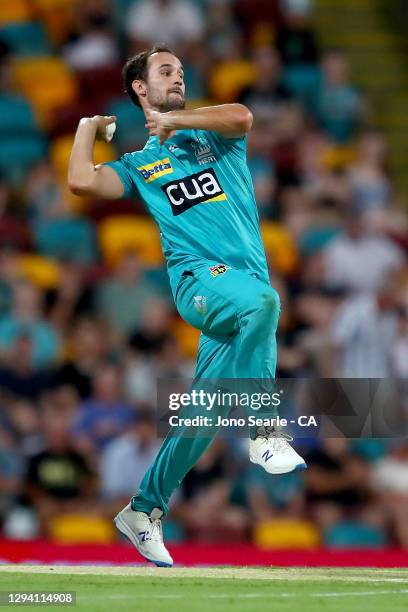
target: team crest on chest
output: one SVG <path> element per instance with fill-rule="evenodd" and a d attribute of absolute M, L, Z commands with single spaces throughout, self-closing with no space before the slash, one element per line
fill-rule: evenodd
<path fill-rule="evenodd" d="M 208 142 L 205 138 L 201 136 L 197 140 L 193 140 L 191 143 L 197 161 L 200 165 L 209 163 L 216 162 L 216 158 Z"/>

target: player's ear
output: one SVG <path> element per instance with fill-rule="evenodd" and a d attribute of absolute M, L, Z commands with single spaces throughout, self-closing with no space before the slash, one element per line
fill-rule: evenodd
<path fill-rule="evenodd" d="M 146 83 L 142 80 L 134 80 L 132 83 L 132 87 L 136 94 L 140 97 L 146 97 L 147 93 Z"/>

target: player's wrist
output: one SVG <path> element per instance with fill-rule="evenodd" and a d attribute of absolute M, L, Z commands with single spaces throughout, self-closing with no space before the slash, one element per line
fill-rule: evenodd
<path fill-rule="evenodd" d="M 167 130 L 174 130 L 179 129 L 183 127 L 180 123 L 180 113 L 183 111 L 169 111 L 162 114 L 163 121 L 162 124 L 163 128 Z"/>

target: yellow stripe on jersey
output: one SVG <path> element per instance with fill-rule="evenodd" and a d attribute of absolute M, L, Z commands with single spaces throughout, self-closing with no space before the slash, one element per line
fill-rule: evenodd
<path fill-rule="evenodd" d="M 160 177 L 173 172 L 173 167 L 169 158 L 164 158 L 151 163 L 137 168 L 137 169 L 142 175 L 146 183 L 152 182 L 153 181 Z"/>
<path fill-rule="evenodd" d="M 219 195 L 209 199 L 204 201 L 204 203 L 222 201 L 227 200 L 227 197 L 225 193 L 223 193 Z"/>

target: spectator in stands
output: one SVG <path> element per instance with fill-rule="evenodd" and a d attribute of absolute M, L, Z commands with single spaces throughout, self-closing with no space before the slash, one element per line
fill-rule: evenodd
<path fill-rule="evenodd" d="M 256 199 L 261 218 L 271 218 L 275 212 L 273 208 L 275 194 L 277 187 L 277 183 L 275 169 L 268 153 L 269 138 L 265 133 L 265 128 L 262 121 L 255 121 L 248 138 L 248 144 L 247 159 L 254 186 Z"/>
<path fill-rule="evenodd" d="M 29 214 L 35 243 L 38 250 L 43 255 L 59 259 L 68 259 L 83 264 L 91 264 L 96 258 L 96 249 L 94 229 L 87 219 L 73 214 L 68 203 L 64 198 L 63 192 L 53 169 L 48 161 L 44 160 L 34 166 L 29 173 L 25 187 L 29 208 Z"/>
<path fill-rule="evenodd" d="M 11 313 L 0 321 L 0 354 L 3 362 L 9 359 L 16 341 L 23 336 L 31 338 L 32 345 L 31 358 L 31 364 L 33 368 L 40 369 L 56 363 L 60 346 L 60 340 L 56 331 L 48 321 L 43 317 L 42 306 L 42 296 L 39 289 L 27 281 L 21 281 L 13 287 L 13 303 Z"/>
<path fill-rule="evenodd" d="M 370 482 L 373 489 L 386 514 L 387 520 L 394 535 L 396 544 L 406 550 L 408 550 L 408 527 L 406 518 L 408 510 L 408 445 L 407 441 L 399 441 L 394 447 L 391 454 L 380 459 L 374 467 L 371 474 Z"/>
<path fill-rule="evenodd" d="M 45 536 L 52 527 L 52 520 L 60 515 L 86 509 L 89 511 L 92 505 L 92 497 L 95 493 L 95 481 L 88 462 L 83 455 L 73 448 L 70 432 L 70 423 L 65 414 L 53 409 L 46 409 L 42 416 L 42 429 L 45 438 L 44 450 L 32 456 L 28 463 L 26 479 L 26 492 L 30 504 L 37 514 L 40 520 L 41 531 Z"/>
<path fill-rule="evenodd" d="M 109 506 L 112 515 L 117 513 L 129 497 L 133 495 L 138 488 L 147 468 L 155 456 L 161 443 L 157 438 L 157 430 L 154 416 L 151 411 L 141 411 L 134 415 L 132 420 L 129 424 L 126 432 L 112 440 L 103 450 L 99 466 L 100 472 L 101 494 Z"/>
<path fill-rule="evenodd" d="M 79 3 L 76 7 L 78 13 L 76 21 L 77 30 L 72 33 L 69 41 L 63 46 L 62 53 L 65 61 L 74 68 L 79 70 L 97 68 L 114 65 L 118 62 L 118 50 L 113 30 L 111 25 L 112 21 L 112 16 L 110 12 L 108 3 L 104 0 L 91 0 L 93 2 Z"/>
<path fill-rule="evenodd" d="M 244 478 L 249 507 L 254 518 L 258 522 L 265 521 L 278 516 L 283 516 L 287 518 L 300 517 L 304 509 L 303 478 L 296 473 L 277 476 L 272 479 L 265 477 L 263 473 L 250 465 Z"/>
<path fill-rule="evenodd" d="M 0 525 L 9 510 L 15 505 L 20 497 L 24 480 L 25 462 L 21 452 L 16 443 L 16 440 L 6 422 L 5 415 L 0 414 L 0 488 L 2 493 L 0 497 Z"/>
<path fill-rule="evenodd" d="M 252 54 L 252 58 L 255 70 L 255 79 L 253 84 L 242 90 L 238 98 L 238 101 L 248 106 L 257 119 L 275 123 L 279 122 L 282 112 L 292 99 L 291 93 L 282 82 L 281 63 L 280 57 L 277 51 L 269 47 L 262 47 L 254 50 Z"/>
<path fill-rule="evenodd" d="M 18 398 L 14 401 L 11 397 L 7 406 L 5 415 L 7 415 L 9 428 L 13 433 L 15 441 L 24 460 L 41 450 L 43 442 L 43 434 L 41 430 L 41 422 L 39 416 L 39 411 L 37 403 L 24 398 Z"/>
<path fill-rule="evenodd" d="M 180 350 L 169 331 L 171 320 L 171 312 L 166 303 L 159 299 L 153 299 L 148 302 L 144 310 L 141 322 L 132 332 L 129 339 L 127 356 L 124 375 L 125 387 L 130 398 L 134 401 L 155 405 L 157 397 L 156 385 L 158 377 L 168 378 L 181 376 L 180 357 Z"/>
<path fill-rule="evenodd" d="M 240 36 L 240 30 L 233 9 L 233 3 L 228 1 L 220 2 L 217 0 L 209 0 L 208 4 L 207 23 L 205 40 L 213 60 L 221 60 L 225 58 L 227 51 L 230 46 L 235 44 L 236 39 Z"/>
<path fill-rule="evenodd" d="M 323 531 L 328 529 L 343 517 L 345 512 L 351 513 L 359 511 L 367 498 L 368 494 L 368 482 L 370 467 L 359 457 L 351 452 L 348 441 L 343 438 L 326 438 L 307 454 L 308 469 L 305 473 L 305 482 L 306 498 L 310 506 L 313 517 Z"/>
<path fill-rule="evenodd" d="M 408 379 L 408 306 L 406 298 L 405 301 L 403 299 L 398 314 L 398 325 L 397 338 L 393 346 L 390 347 L 391 355 L 391 371 L 393 376 L 404 379 Z"/>
<path fill-rule="evenodd" d="M 229 476 L 229 468 L 223 457 L 223 448 L 224 444 L 219 437 L 213 443 L 187 475 L 183 481 L 181 494 L 182 498 L 174 511 L 176 518 L 181 519 L 190 539 L 205 541 L 211 541 L 243 539 L 248 528 L 248 517 L 245 509 L 231 504 L 229 499 L 233 482 Z"/>
<path fill-rule="evenodd" d="M 389 274 L 396 273 L 405 265 L 406 259 L 401 249 L 391 240 L 384 235 L 372 233 L 366 230 L 362 217 L 355 210 L 350 209 L 345 212 L 344 225 L 344 232 L 330 241 L 324 252 L 326 275 L 325 286 L 341 288 L 355 293 L 376 291 L 382 284 Z"/>
<path fill-rule="evenodd" d="M 124 253 L 117 265 L 112 276 L 100 284 L 96 293 L 96 309 L 100 317 L 118 333 L 126 336 L 139 325 L 146 307 L 150 299 L 156 295 L 156 290 L 143 277 L 143 269 L 136 252 L 130 251 Z"/>
<path fill-rule="evenodd" d="M 343 51 L 339 49 L 333 49 L 326 52 L 322 61 L 322 79 L 314 100 L 313 108 L 310 109 L 314 115 L 319 126 L 337 143 L 346 143 L 354 136 L 363 116 L 363 101 L 361 95 L 354 86 L 350 83 L 348 62 Z"/>
<path fill-rule="evenodd" d="M 56 373 L 56 386 L 62 386 L 66 385 L 75 389 L 81 399 L 88 399 L 92 393 L 92 380 L 99 368 L 108 357 L 109 347 L 106 336 L 100 324 L 94 319 L 90 317 L 84 317 L 77 320 L 68 339 L 69 353 L 70 357 L 63 363 Z"/>
<path fill-rule="evenodd" d="M 349 297 L 340 306 L 335 314 L 330 331 L 330 341 L 332 346 L 333 372 L 340 377 L 351 378 L 387 378 L 392 375 L 392 350 L 398 341 L 399 323 L 399 313 L 401 305 L 401 298 L 399 290 L 394 279 L 387 278 L 377 294 L 367 293 Z"/>
<path fill-rule="evenodd" d="M 147 47 L 157 41 L 164 41 L 178 52 L 179 47 L 198 43 L 203 36 L 204 28 L 204 21 L 202 12 L 195 2 L 188 0 L 142 0 L 131 5 L 127 19 L 127 33 L 132 43 L 134 50 Z"/>
<path fill-rule="evenodd" d="M 392 188 L 387 173 L 387 149 L 383 134 L 375 130 L 371 130 L 364 133 L 360 138 L 357 153 L 357 160 L 349 167 L 349 177 L 354 205 L 357 211 L 376 220 L 384 221 L 385 214 L 391 203 L 392 195 Z"/>
<path fill-rule="evenodd" d="M 44 368 L 39 370 L 34 367 L 35 362 L 33 357 L 34 345 L 34 340 L 30 332 L 22 329 L 17 331 L 12 345 L 8 351 L 8 359 L 4 361 L 0 368 L 0 387 L 9 391 L 16 397 L 24 397 L 28 399 L 38 399 L 39 395 L 52 384 L 52 375 L 50 371 Z"/>
<path fill-rule="evenodd" d="M 126 430 L 134 415 L 134 411 L 124 400 L 122 394 L 122 371 L 118 365 L 107 363 L 100 365 L 93 378 L 93 395 L 87 400 L 81 403 L 78 416 L 71 431 L 75 441 L 75 446 L 88 456 L 96 460 L 100 451 L 114 438 Z"/>
<path fill-rule="evenodd" d="M 318 58 L 318 51 L 314 33 L 309 20 L 311 7 L 308 1 L 300 1 L 287 0 L 283 2 L 283 25 L 279 28 L 277 36 L 276 45 L 281 55 L 282 61 L 285 66 L 293 66 L 316 65 Z"/>

